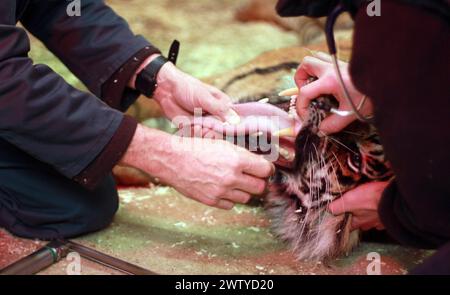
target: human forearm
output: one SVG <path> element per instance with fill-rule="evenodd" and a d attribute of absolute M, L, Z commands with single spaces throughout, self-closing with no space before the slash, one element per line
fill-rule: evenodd
<path fill-rule="evenodd" d="M 250 194 L 259 194 L 264 191 L 265 185 L 263 178 L 270 176 L 273 171 L 272 165 L 261 157 L 250 153 L 225 141 L 218 141 L 195 138 L 181 138 L 139 125 L 125 155 L 121 160 L 121 164 L 132 166 L 141 170 L 154 177 L 158 178 L 161 182 L 172 186 L 184 195 L 208 205 L 226 209 L 232 208 L 234 203 L 246 203 L 250 198 Z"/>
<path fill-rule="evenodd" d="M 131 30 L 126 21 L 114 12 L 104 1 L 90 0 L 83 0 L 81 4 L 82 15 L 78 17 L 69 17 L 66 12 L 67 5 L 66 1 L 28 1 L 29 5 L 20 20 L 27 30 L 43 42 L 97 97 L 102 97 L 102 85 L 131 58 L 138 51 L 147 46 L 155 53 L 159 51 L 144 38 L 136 35 Z"/>
<path fill-rule="evenodd" d="M 168 134 L 158 130 L 145 127 L 143 125 L 139 124 L 132 140 L 128 148 L 120 162 L 120 164 L 131 166 L 144 171 L 154 177 L 164 178 L 164 172 L 167 172 L 174 157 L 175 152 L 171 143 L 171 136 Z"/>

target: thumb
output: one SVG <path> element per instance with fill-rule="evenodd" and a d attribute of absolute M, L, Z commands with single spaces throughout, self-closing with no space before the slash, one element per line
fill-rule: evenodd
<path fill-rule="evenodd" d="M 232 100 L 226 94 L 215 88 L 211 86 L 207 85 L 207 91 L 204 96 L 205 97 L 200 98 L 200 104 L 205 111 L 210 114 L 218 117 L 225 121 L 229 122 L 234 124 L 239 123 L 239 117 L 236 112 L 232 108 Z"/>
<path fill-rule="evenodd" d="M 329 211 L 334 215 L 337 216 L 343 214 L 347 211 L 345 207 L 345 201 L 342 196 L 341 198 L 338 199 L 332 202 L 328 207 Z"/>
<path fill-rule="evenodd" d="M 297 97 L 297 101 L 296 108 L 298 113 L 303 120 L 307 119 L 309 106 L 312 100 L 313 100 L 324 94 L 331 94 L 332 90 L 329 83 L 325 83 L 323 79 L 319 78 L 319 79 L 308 84 L 303 86 L 300 90 L 299 94 Z"/>
<path fill-rule="evenodd" d="M 355 210 L 361 209 L 361 203 L 364 203 L 364 200 L 361 200 L 363 195 L 361 191 L 362 187 L 361 186 L 347 192 L 340 198 L 334 201 L 330 204 L 328 208 L 330 212 L 334 215 L 339 215 L 343 214 L 347 212 L 352 212 Z"/>
<path fill-rule="evenodd" d="M 320 131 L 321 131 L 327 135 L 336 133 L 342 130 L 356 119 L 354 116 L 343 117 L 336 114 L 332 114 L 323 120 L 320 126 Z"/>

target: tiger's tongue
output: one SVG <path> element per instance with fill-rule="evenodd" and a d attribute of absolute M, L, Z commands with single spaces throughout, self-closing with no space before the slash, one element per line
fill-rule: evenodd
<path fill-rule="evenodd" d="M 279 137 L 279 143 L 280 147 L 292 155 L 295 155 L 294 142 L 295 144 L 295 137 L 302 125 L 299 119 L 290 117 L 287 112 L 277 107 L 267 103 L 253 102 L 233 105 L 233 109 L 237 112 L 241 119 L 240 123 L 235 125 L 226 124 L 214 117 L 210 116 L 201 118 L 201 122 L 194 122 L 194 125 L 200 125 L 213 130 L 218 133 L 228 136 L 238 136 L 251 135 L 260 133 L 269 134 L 273 134 L 284 129 L 293 128 L 294 132 L 293 136 L 289 137 Z M 275 164 L 286 167 L 291 167 L 292 159 L 283 158 L 281 151 L 280 155 Z"/>
<path fill-rule="evenodd" d="M 233 105 L 233 109 L 237 112 L 241 119 L 240 123 L 235 125 L 225 124 L 216 118 L 211 116 L 205 117 L 201 119 L 201 122 L 193 123 L 196 125 L 202 125 L 202 126 L 213 130 L 219 133 L 225 134 L 228 136 L 239 136 L 261 132 L 269 134 L 273 134 L 284 129 L 293 128 L 296 135 L 301 127 L 301 122 L 297 119 L 291 118 L 287 112 L 277 107 L 267 103 L 252 102 L 250 103 L 239 104 Z"/>

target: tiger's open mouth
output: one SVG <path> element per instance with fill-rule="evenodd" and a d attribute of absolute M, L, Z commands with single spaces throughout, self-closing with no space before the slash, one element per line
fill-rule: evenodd
<path fill-rule="evenodd" d="M 290 245 L 299 259 L 327 260 L 349 252 L 358 242 L 358 233 L 351 231 L 352 215 L 348 213 L 339 216 L 335 216 L 328 212 L 328 205 L 350 190 L 366 182 L 388 180 L 392 175 L 385 157 L 375 129 L 370 125 L 356 121 L 337 134 L 326 136 L 318 136 L 318 127 L 327 114 L 326 110 L 332 105 L 336 103 L 333 97 L 320 97 L 309 107 L 309 118 L 303 125 L 294 142 L 295 158 L 289 167 L 277 165 L 276 173 L 271 180 L 265 206 L 269 216 L 275 234 Z"/>
<path fill-rule="evenodd" d="M 294 132 L 300 130 L 302 123 L 298 118 L 291 116 L 285 109 L 284 104 L 280 106 L 261 102 L 251 102 L 249 103 L 235 104 L 233 108 L 241 118 L 240 123 L 235 125 L 227 124 L 217 118 L 212 116 L 197 117 L 191 118 L 190 126 L 182 126 L 191 130 L 193 126 L 200 126 L 204 129 L 212 130 L 217 135 L 213 138 L 218 138 L 230 140 L 235 144 L 246 143 L 243 147 L 247 148 L 252 152 L 267 155 L 276 156 L 267 159 L 273 162 L 278 166 L 287 168 L 291 167 L 295 157 L 295 136 L 281 137 L 275 134 L 281 130 L 292 129 Z M 249 147 L 249 142 L 255 143 Z"/>
<path fill-rule="evenodd" d="M 370 125 L 356 122 L 337 134 L 329 136 L 318 136 L 319 125 L 328 113 L 329 106 L 336 107 L 334 98 L 325 96 L 319 98 L 310 105 L 308 121 L 303 122 L 288 112 L 293 102 L 274 104 L 256 102 L 237 104 L 233 107 L 243 120 L 237 125 L 225 124 L 215 117 L 205 117 L 195 123 L 233 139 L 243 137 L 246 142 L 257 142 L 256 150 L 249 150 L 267 155 L 276 151 L 276 158 L 272 160 L 276 167 L 276 172 L 269 182 L 269 192 L 265 200 L 265 209 L 271 221 L 274 233 L 292 247 L 298 259 L 326 260 L 349 252 L 358 242 L 358 234 L 351 233 L 351 214 L 335 216 L 328 211 L 328 205 L 348 191 L 365 182 L 383 180 L 392 176 L 375 130 Z M 281 137 L 276 134 L 280 131 L 288 128 L 294 129 L 294 135 Z M 260 144 L 259 137 L 269 138 L 269 149 Z"/>

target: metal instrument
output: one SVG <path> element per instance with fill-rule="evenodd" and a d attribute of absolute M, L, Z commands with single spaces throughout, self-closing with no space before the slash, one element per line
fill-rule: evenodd
<path fill-rule="evenodd" d="M 81 257 L 129 275 L 156 275 L 156 273 L 114 257 L 105 254 L 93 249 L 71 241 L 59 240 L 54 240 L 35 252 L 24 258 L 1 270 L 0 271 L 0 275 L 30 275 L 35 274 L 51 266 L 67 256 L 70 252 L 77 252 Z"/>

